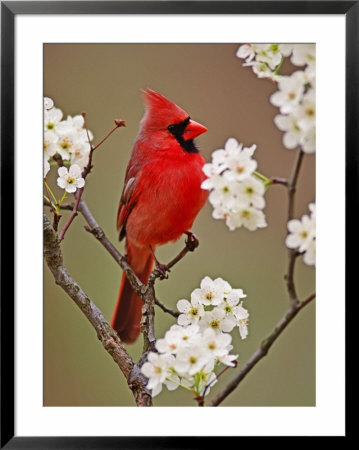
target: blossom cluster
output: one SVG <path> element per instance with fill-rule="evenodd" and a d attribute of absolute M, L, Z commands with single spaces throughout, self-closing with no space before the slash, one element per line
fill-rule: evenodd
<path fill-rule="evenodd" d="M 289 233 L 286 239 L 286 244 L 289 249 L 296 249 L 303 254 L 303 260 L 306 265 L 315 265 L 316 253 L 316 205 L 312 202 L 308 207 L 310 211 L 310 215 L 303 215 L 301 220 L 295 219 L 289 221 L 287 225 Z"/>
<path fill-rule="evenodd" d="M 236 327 L 239 331 L 241 338 L 245 339 L 248 333 L 248 311 L 243 307 L 241 299 L 246 297 L 242 289 L 233 289 L 229 283 L 220 278 L 213 280 L 207 276 L 201 281 L 200 287 L 194 290 L 191 295 L 191 300 L 182 299 L 178 301 L 177 308 L 180 313 L 177 324 L 173 325 L 165 334 L 164 338 L 156 340 L 156 348 L 159 353 L 149 352 L 148 361 L 143 364 L 141 371 L 149 380 L 146 388 L 153 390 L 151 395 L 155 396 L 161 392 L 164 383 L 170 391 L 180 386 L 192 392 L 198 396 L 204 396 L 208 394 L 211 388 L 217 381 L 216 371 L 221 364 L 226 366 L 233 367 L 238 356 L 230 353 L 233 348 L 231 344 L 232 338 L 229 333 Z"/>
<path fill-rule="evenodd" d="M 279 78 L 278 71 L 283 61 L 283 59 L 291 54 L 294 46 L 290 44 L 245 44 L 240 46 L 237 52 L 237 57 L 245 60 L 244 66 L 252 67 L 253 72 L 260 78 L 269 78 L 275 81 Z"/>
<path fill-rule="evenodd" d="M 283 139 L 283 145 L 290 150 L 300 146 L 305 153 L 315 153 L 316 123 L 315 105 L 316 73 L 315 65 L 316 57 L 314 44 L 244 44 L 237 50 L 237 57 L 245 59 L 244 66 L 251 66 L 256 75 L 261 78 L 265 77 L 270 78 L 278 83 L 278 90 L 270 98 L 271 103 L 280 109 L 280 114 L 275 117 L 274 122 L 279 129 L 284 132 Z M 298 70 L 288 76 L 279 74 L 279 70 L 285 57 L 290 56 L 290 60 L 293 65 L 303 67 L 303 70 Z"/>
<path fill-rule="evenodd" d="M 60 156 L 65 165 L 70 166 L 69 170 L 65 167 L 61 167 L 59 171 L 58 186 L 69 192 L 75 192 L 77 188 L 84 186 L 84 181 L 81 177 L 81 171 L 88 163 L 91 147 L 89 141 L 93 139 L 92 133 L 84 128 L 84 119 L 82 115 L 68 116 L 67 119 L 63 119 L 63 113 L 60 109 L 55 107 L 52 98 L 44 97 L 44 179 L 50 170 L 50 164 L 55 155 Z"/>
<path fill-rule="evenodd" d="M 255 174 L 257 163 L 252 157 L 256 148 L 255 144 L 249 148 L 245 147 L 234 138 L 229 138 L 225 144 L 224 149 L 218 149 L 212 153 L 212 162 L 204 165 L 203 170 L 207 177 L 203 182 L 201 186 L 203 189 L 210 190 L 209 200 L 213 207 L 212 216 L 217 219 L 226 219 L 226 224 L 230 230 L 243 226 L 252 231 L 267 225 L 263 211 L 265 204 L 264 194 L 265 192 L 265 185 Z"/>

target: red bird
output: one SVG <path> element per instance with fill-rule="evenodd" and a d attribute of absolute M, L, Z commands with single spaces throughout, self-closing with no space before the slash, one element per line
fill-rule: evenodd
<path fill-rule="evenodd" d="M 193 139 L 207 131 L 206 127 L 192 120 L 185 111 L 157 92 L 149 89 L 143 91 L 146 104 L 146 111 L 140 125 L 126 172 L 124 186 L 118 208 L 117 225 L 120 241 L 126 236 L 126 254 L 128 262 L 141 281 L 146 283 L 153 267 L 155 246 L 179 239 L 182 234 L 190 230 L 197 215 L 207 200 L 208 192 L 200 188 L 205 177 L 202 168 L 205 163 L 196 146 Z M 133 343 L 140 334 L 140 326 L 142 301 L 132 289 L 124 273 L 123 273 L 118 297 L 111 323 L 124 343 Z"/>

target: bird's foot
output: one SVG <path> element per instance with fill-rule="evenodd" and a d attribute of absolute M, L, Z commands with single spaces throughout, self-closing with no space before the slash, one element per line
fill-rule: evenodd
<path fill-rule="evenodd" d="M 192 252 L 199 246 L 199 241 L 195 234 L 194 233 L 190 231 L 186 231 L 185 233 L 187 236 L 187 238 L 185 242 L 187 249 Z"/>
<path fill-rule="evenodd" d="M 155 261 L 155 270 L 158 272 L 160 280 L 167 279 L 168 279 L 168 275 L 167 272 L 170 272 L 170 267 L 169 269 L 167 265 L 160 263 L 156 258 Z"/>
<path fill-rule="evenodd" d="M 156 257 L 154 252 L 151 246 L 150 245 L 150 249 L 155 262 L 155 272 L 157 272 L 158 276 L 161 279 L 159 280 L 168 279 L 168 275 L 167 272 L 170 272 L 170 268 L 165 264 L 160 263 Z"/>

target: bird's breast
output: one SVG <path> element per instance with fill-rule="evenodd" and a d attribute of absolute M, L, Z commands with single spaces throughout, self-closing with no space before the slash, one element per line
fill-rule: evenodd
<path fill-rule="evenodd" d="M 175 158 L 162 158 L 144 165 L 137 180 L 138 200 L 129 217 L 126 227 L 126 232 L 129 239 L 140 245 L 157 245 L 176 240 L 186 231 L 190 229 L 195 218 L 207 199 L 208 192 L 200 188 L 205 176 L 201 168 L 205 162 L 200 154 L 190 154 L 185 157 Z"/>

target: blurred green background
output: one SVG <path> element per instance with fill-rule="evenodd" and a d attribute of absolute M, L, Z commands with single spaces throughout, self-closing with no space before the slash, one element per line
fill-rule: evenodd
<path fill-rule="evenodd" d="M 45 44 L 44 49 L 44 95 L 51 97 L 66 116 L 86 111 L 89 129 L 94 133 L 96 144 L 112 127 L 114 118 L 126 119 L 127 127 L 120 129 L 94 153 L 94 169 L 87 179 L 84 199 L 110 240 L 117 245 L 116 214 L 127 163 L 144 109 L 140 88 L 149 87 L 161 93 L 185 109 L 193 119 L 205 125 L 209 131 L 196 140 L 206 160 L 210 161 L 212 151 L 223 146 L 228 137 L 233 136 L 246 145 L 258 144 L 255 154 L 259 171 L 268 176 L 289 177 L 297 153 L 283 148 L 282 133 L 274 126 L 273 118 L 279 111 L 269 103 L 269 95 L 277 89 L 270 80 L 260 79 L 235 56 L 239 44 Z M 239 367 L 248 359 L 282 316 L 288 305 L 284 278 L 287 262 L 287 253 L 284 243 L 286 234 L 287 196 L 284 186 L 273 186 L 266 194 L 267 228 L 253 232 L 241 228 L 230 232 L 223 221 L 211 219 L 212 206 L 208 203 L 197 218 L 193 230 L 200 239 L 200 247 L 172 269 L 169 279 L 155 284 L 158 298 L 173 308 L 179 298 L 189 298 L 191 292 L 205 275 L 225 278 L 236 288 L 242 288 L 247 295 L 245 306 L 250 312 L 249 337 L 242 342 L 235 332 L 235 352 L 239 354 Z M 46 264 L 44 270 L 44 406 L 134 406 L 133 398 L 119 369 L 102 347 L 89 323 L 75 305 L 56 284 Z M 223 406 L 315 406 L 315 306 L 313 301 L 294 320 L 274 345 L 267 356 L 253 369 L 236 390 L 223 402 Z M 67 269 L 109 320 L 116 300 L 122 271 L 92 235 L 84 231 L 85 222 L 79 214 L 71 226 L 62 245 Z M 299 179 L 295 211 L 297 217 L 307 212 L 307 205 L 315 199 L 315 155 L 305 155 L 303 166 Z M 301 299 L 315 290 L 315 269 L 304 265 L 299 258 L 294 279 Z M 154 401 L 154 406 L 196 406 L 191 394 L 181 389 L 170 393 L 165 389 Z M 161 262 L 169 261 L 183 246 L 183 240 L 158 248 L 157 256 Z M 156 336 L 161 337 L 174 319 L 156 308 Z M 228 371 L 211 391 L 210 399 L 238 369 Z M 136 344 L 127 348 L 136 360 L 141 353 L 142 341 L 141 337 Z M 56 172 L 53 168 L 47 178 L 56 191 Z M 281 72 L 290 73 L 294 68 L 286 61 Z M 123 252 L 123 242 L 117 246 Z M 68 214 L 64 211 L 63 224 Z"/>

